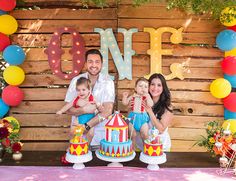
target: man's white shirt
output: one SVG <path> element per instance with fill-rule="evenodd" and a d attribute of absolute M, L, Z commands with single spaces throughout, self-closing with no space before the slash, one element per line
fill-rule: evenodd
<path fill-rule="evenodd" d="M 113 102 L 114 104 L 115 98 L 115 91 L 114 84 L 113 80 L 108 76 L 110 75 L 104 75 L 101 73 L 100 72 L 98 79 L 95 84 L 93 88 L 92 93 L 97 103 L 104 104 L 102 103 L 109 102 Z M 78 94 L 76 90 L 76 83 L 79 78 L 82 77 L 88 78 L 88 74 L 87 72 L 77 76 L 72 79 L 66 94 L 65 101 L 66 102 L 70 102 L 74 100 L 77 96 Z M 94 137 L 91 143 L 91 145 L 99 145 L 101 140 L 105 138 L 105 130 L 104 125 L 105 127 L 105 120 L 94 127 Z M 77 117 L 73 116 L 72 117 L 71 125 L 74 121 L 77 121 Z"/>

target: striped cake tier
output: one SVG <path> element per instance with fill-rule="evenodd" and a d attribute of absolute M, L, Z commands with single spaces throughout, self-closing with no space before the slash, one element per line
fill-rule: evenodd
<path fill-rule="evenodd" d="M 161 143 L 157 144 L 152 144 L 145 141 L 144 142 L 144 148 L 143 153 L 149 156 L 161 156 L 163 153 L 163 145 Z"/>
<path fill-rule="evenodd" d="M 100 143 L 100 151 L 99 149 L 100 154 L 105 155 L 103 156 L 116 157 L 125 157 L 129 156 L 133 154 L 132 146 L 132 142 L 133 141 L 129 140 L 126 142 L 116 142 L 118 143 L 112 142 L 107 142 L 104 138 Z"/>

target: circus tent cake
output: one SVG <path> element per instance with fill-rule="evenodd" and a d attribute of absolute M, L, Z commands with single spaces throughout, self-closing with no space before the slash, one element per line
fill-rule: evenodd
<path fill-rule="evenodd" d="M 133 154 L 132 146 L 132 142 L 128 137 L 128 126 L 127 124 L 122 117 L 123 117 L 119 112 L 115 112 L 112 116 L 110 116 L 106 125 L 105 126 L 105 139 L 101 140 L 99 153 L 104 156 L 111 157 L 119 157 L 117 158 L 123 157 L 127 157 Z"/>

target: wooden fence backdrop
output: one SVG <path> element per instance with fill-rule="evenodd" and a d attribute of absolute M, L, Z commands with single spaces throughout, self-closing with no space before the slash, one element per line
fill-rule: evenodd
<path fill-rule="evenodd" d="M 85 40 L 87 49 L 92 48 L 99 48 L 100 44 L 100 38 L 99 34 L 93 32 L 95 27 L 106 28 L 112 28 L 116 32 L 118 27 L 127 28 L 127 29 L 137 27 L 140 32 L 133 35 L 133 47 L 137 55 L 133 57 L 133 81 L 128 80 L 116 81 L 116 109 L 126 112 L 126 108 L 121 105 L 121 96 L 123 91 L 133 89 L 135 80 L 139 77 L 149 73 L 149 57 L 146 52 L 149 48 L 149 34 L 143 32 L 143 27 L 151 27 L 156 28 L 166 26 L 177 28 L 184 26 L 183 43 L 176 45 L 171 44 L 169 38 L 170 34 L 164 34 L 163 39 L 163 48 L 173 48 L 174 56 L 163 56 L 163 69 L 165 74 L 169 73 L 169 67 L 171 63 L 178 62 L 184 62 L 189 64 L 189 69 L 185 74 L 185 78 L 183 81 L 176 79 L 168 81 L 168 85 L 171 91 L 175 115 L 170 131 L 173 146 L 171 151 L 193 152 L 206 151 L 198 146 L 192 147 L 195 142 L 205 133 L 204 124 L 210 120 L 223 120 L 223 108 L 221 100 L 212 97 L 209 91 L 209 86 L 212 80 L 223 76 L 220 66 L 220 62 L 223 56 L 222 52 L 214 47 L 216 34 L 225 28 L 217 21 L 211 20 L 206 16 L 191 16 L 177 10 L 166 11 L 165 4 L 147 4 L 137 8 L 133 7 L 130 1 L 123 0 L 118 5 L 113 1 L 109 1 L 109 7 L 100 9 L 92 5 L 87 9 L 80 9 L 82 4 L 75 0 L 60 1 L 50 0 L 25 0 L 26 4 L 23 6 L 31 6 L 35 5 L 40 7 L 40 9 L 28 10 L 14 10 L 11 14 L 17 19 L 19 26 L 17 33 L 11 36 L 13 43 L 24 47 L 28 57 L 22 66 L 26 74 L 25 82 L 21 86 L 25 93 L 25 98 L 21 105 L 10 110 L 10 114 L 18 119 L 21 125 L 21 138 L 24 143 L 24 150 L 64 150 L 67 146 L 70 117 L 66 115 L 58 116 L 54 113 L 64 104 L 63 100 L 70 81 L 60 79 L 56 76 L 52 74 L 44 51 L 47 47 L 54 31 L 58 28 L 66 26 L 73 26 L 81 33 Z M 72 44 L 71 35 L 63 35 L 62 47 L 67 51 L 63 56 L 63 71 L 71 70 L 72 65 L 70 60 L 71 56 L 68 52 Z M 122 52 L 123 44 L 123 36 L 116 33 L 119 44 Z M 111 61 L 109 71 L 116 74 L 117 70 Z"/>

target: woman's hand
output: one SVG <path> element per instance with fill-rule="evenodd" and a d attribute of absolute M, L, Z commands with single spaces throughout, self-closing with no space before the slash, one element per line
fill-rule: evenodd
<path fill-rule="evenodd" d="M 130 92 L 126 91 L 122 93 L 123 97 L 124 98 L 128 98 L 129 94 L 129 93 Z"/>
<path fill-rule="evenodd" d="M 146 111 L 149 115 L 152 113 L 153 113 L 152 107 L 148 106 L 146 101 L 142 101 L 142 105 Z"/>

